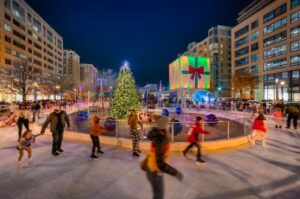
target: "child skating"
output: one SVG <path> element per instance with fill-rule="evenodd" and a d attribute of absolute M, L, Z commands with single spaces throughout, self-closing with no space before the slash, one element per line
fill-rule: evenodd
<path fill-rule="evenodd" d="M 200 123 L 202 119 L 200 116 L 197 116 L 196 119 L 196 121 L 194 125 L 188 134 L 188 142 L 190 142 L 190 143 L 183 152 L 183 155 L 186 156 L 187 152 L 194 146 L 198 147 L 197 148 L 197 163 L 205 164 L 205 162 L 202 158 L 201 150 L 201 146 L 199 136 L 201 134 L 209 134 L 209 133 L 203 130 Z"/>
<path fill-rule="evenodd" d="M 19 143 L 18 144 L 17 148 L 19 152 L 19 158 L 18 156 L 17 166 L 18 168 L 22 167 L 22 158 L 24 153 L 24 149 L 27 152 L 28 156 L 28 165 L 31 165 L 33 163 L 32 158 L 31 142 L 32 143 L 34 143 L 35 139 L 35 136 L 33 135 L 31 130 L 26 130 L 21 137 L 21 139 Z"/>
<path fill-rule="evenodd" d="M 275 121 L 275 128 L 282 128 L 281 124 L 282 122 L 283 115 L 281 110 L 280 108 L 276 108 L 275 112 L 273 114 Z"/>
<path fill-rule="evenodd" d="M 93 125 L 91 130 L 90 135 L 92 142 L 92 152 L 90 157 L 93 159 L 98 158 L 98 157 L 95 153 L 97 148 L 97 153 L 101 153 L 102 154 L 104 153 L 101 149 L 99 138 L 99 136 L 102 132 L 106 130 L 106 128 L 102 127 L 100 124 L 100 118 L 98 116 L 94 116 L 93 121 Z"/>
<path fill-rule="evenodd" d="M 250 137 L 250 143 L 254 146 L 258 137 L 261 137 L 262 145 L 262 146 L 266 146 L 266 141 L 265 135 L 267 131 L 266 119 L 263 113 L 264 112 L 259 112 L 259 113 L 258 117 L 254 120 L 252 128 L 252 135 Z"/>

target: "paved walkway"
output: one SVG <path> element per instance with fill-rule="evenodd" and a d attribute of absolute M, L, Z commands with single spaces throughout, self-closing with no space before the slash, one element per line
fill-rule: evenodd
<path fill-rule="evenodd" d="M 152 195 L 150 186 L 146 179 L 144 172 L 139 169 L 139 163 L 144 156 L 137 159 L 131 157 L 131 152 L 123 149 L 110 146 L 103 146 L 104 153 L 99 160 L 90 160 L 90 143 L 73 143 L 66 140 L 63 145 L 65 152 L 56 158 L 50 155 L 51 141 L 49 136 L 38 137 L 37 143 L 33 145 L 33 154 L 35 165 L 16 169 L 17 150 L 15 149 L 17 132 L 15 128 L 0 128 L 0 199 L 86 199 L 92 198 L 111 199 L 150 199 Z M 208 164 L 200 166 L 195 163 L 193 154 L 187 160 L 179 154 L 172 154 L 171 164 L 183 172 L 185 178 L 183 182 L 178 182 L 175 178 L 165 175 L 165 199 L 210 199 L 243 198 L 248 199 L 261 198 L 299 198 L 300 192 L 300 132 L 283 130 L 277 130 L 270 128 L 267 141 L 268 146 L 264 148 L 259 145 L 236 150 L 205 154 L 204 158 Z M 273 126 L 272 121 L 268 124 Z"/>

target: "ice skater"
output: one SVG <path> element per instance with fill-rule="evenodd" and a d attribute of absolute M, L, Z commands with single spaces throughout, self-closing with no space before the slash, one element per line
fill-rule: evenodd
<path fill-rule="evenodd" d="M 202 117 L 198 116 L 196 117 L 196 121 L 193 127 L 191 128 L 187 138 L 189 143 L 190 143 L 183 152 L 182 152 L 185 157 L 187 153 L 193 146 L 196 146 L 197 150 L 197 156 L 196 154 L 197 162 L 198 163 L 205 164 L 206 162 L 202 159 L 201 146 L 200 140 L 199 137 L 200 134 L 209 134 L 208 132 L 203 130 L 200 122 L 202 121 Z"/>
<path fill-rule="evenodd" d="M 128 124 L 130 129 L 130 133 L 132 140 L 133 152 L 133 156 L 135 157 L 139 157 L 141 152 L 139 148 L 140 133 L 139 133 L 138 129 L 138 125 L 140 125 L 142 130 L 142 127 L 143 129 L 142 123 L 139 122 L 137 114 L 135 110 L 133 109 L 131 109 L 130 112 L 130 114 L 128 118 Z"/>
<path fill-rule="evenodd" d="M 255 145 L 256 141 L 259 136 L 261 137 L 262 145 L 262 146 L 266 146 L 266 136 L 267 128 L 266 119 L 263 113 L 264 112 L 259 112 L 259 113 L 258 117 L 254 120 L 252 128 L 252 135 L 250 137 L 250 143 L 253 145 Z"/>
<path fill-rule="evenodd" d="M 17 166 L 18 168 L 22 167 L 22 158 L 24 153 L 24 149 L 27 152 L 28 156 L 28 165 L 32 164 L 33 163 L 32 158 L 32 154 L 31 143 L 34 143 L 35 141 L 35 136 L 33 135 L 31 130 L 26 130 L 21 137 L 20 143 L 19 141 L 17 148 L 19 153 L 18 161 L 17 162 Z"/>
<path fill-rule="evenodd" d="M 275 128 L 282 128 L 282 127 L 281 125 L 283 116 L 282 111 L 280 108 L 276 108 L 274 113 L 273 114 L 275 121 Z"/>
<path fill-rule="evenodd" d="M 100 122 L 100 118 L 98 116 L 94 116 L 93 121 L 93 125 L 91 130 L 90 135 L 92 142 L 92 152 L 90 157 L 93 159 L 98 158 L 98 157 L 95 153 L 97 148 L 97 153 L 101 153 L 101 154 L 105 153 L 101 150 L 100 139 L 99 141 L 99 136 L 102 132 L 106 130 L 107 129 L 103 127 L 99 124 Z"/>
<path fill-rule="evenodd" d="M 141 163 L 141 169 L 146 172 L 147 178 L 151 185 L 153 193 L 153 199 L 164 199 L 164 186 L 163 173 L 171 175 L 175 177 L 180 181 L 182 181 L 183 177 L 182 173 L 168 164 L 168 160 L 170 155 L 170 146 L 168 128 L 168 118 L 165 116 L 160 116 L 154 115 L 154 119 L 158 127 L 153 128 L 148 134 L 148 139 L 151 141 L 150 150 L 148 154 L 145 159 Z"/>

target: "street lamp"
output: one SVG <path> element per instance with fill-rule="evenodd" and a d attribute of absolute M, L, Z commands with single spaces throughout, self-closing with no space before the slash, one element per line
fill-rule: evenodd
<path fill-rule="evenodd" d="M 283 93 L 283 86 L 285 85 L 285 81 L 281 81 L 280 83 L 281 87 L 281 94 L 282 100 L 284 100 Z"/>
<path fill-rule="evenodd" d="M 74 97 L 75 95 L 75 99 L 77 102 L 77 89 L 75 88 L 73 89 L 75 93 Z"/>

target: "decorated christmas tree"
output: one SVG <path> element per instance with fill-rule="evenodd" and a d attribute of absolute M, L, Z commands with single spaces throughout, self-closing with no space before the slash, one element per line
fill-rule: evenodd
<path fill-rule="evenodd" d="M 134 78 L 128 64 L 128 62 L 125 62 L 121 68 L 116 82 L 111 103 L 110 114 L 113 117 L 118 118 L 122 118 L 126 117 L 130 110 L 131 109 L 139 110 L 140 106 L 138 94 Z"/>

